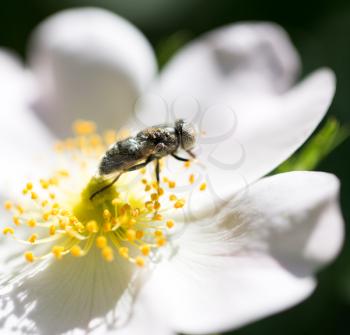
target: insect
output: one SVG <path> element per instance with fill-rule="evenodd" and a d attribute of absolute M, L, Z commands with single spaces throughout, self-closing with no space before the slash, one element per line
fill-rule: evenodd
<path fill-rule="evenodd" d="M 157 182 L 159 183 L 160 177 L 159 159 L 168 155 L 170 155 L 176 159 L 182 161 L 188 161 L 191 159 L 179 157 L 176 152 L 180 149 L 185 150 L 193 159 L 195 156 L 191 150 L 195 146 L 196 140 L 196 132 L 194 126 L 182 119 L 177 119 L 174 124 L 166 124 L 158 125 L 144 129 L 138 133 L 134 137 L 130 137 L 115 143 L 108 149 L 102 158 L 98 168 L 98 174 L 101 176 L 107 176 L 118 174 L 111 182 L 92 194 L 90 197 L 90 201 L 97 195 L 113 185 L 123 173 L 140 169 L 144 167 L 152 161 L 156 161 L 156 167 L 155 169 Z"/>

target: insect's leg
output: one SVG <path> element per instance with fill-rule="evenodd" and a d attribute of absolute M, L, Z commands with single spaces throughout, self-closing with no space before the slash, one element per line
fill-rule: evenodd
<path fill-rule="evenodd" d="M 157 159 L 156 162 L 156 168 L 155 170 L 156 174 L 156 178 L 158 187 L 159 187 L 160 177 L 160 166 L 159 159 Z"/>
<path fill-rule="evenodd" d="M 122 173 L 121 173 L 115 177 L 112 181 L 112 182 L 104 186 L 100 189 L 92 194 L 89 199 L 92 200 L 93 200 L 94 197 L 98 194 L 104 191 L 110 187 L 118 180 Z"/>
<path fill-rule="evenodd" d="M 196 159 L 196 155 L 190 150 L 185 151 L 194 159 Z"/>
<path fill-rule="evenodd" d="M 175 154 L 171 154 L 171 156 L 180 161 L 182 161 L 186 162 L 190 160 L 190 159 L 180 157 Z"/>
<path fill-rule="evenodd" d="M 140 169 L 144 167 L 149 163 L 155 159 L 157 159 L 153 156 L 149 156 L 144 162 L 136 165 L 132 166 L 126 170 L 124 170 L 124 172 L 128 172 L 133 171 Z"/>

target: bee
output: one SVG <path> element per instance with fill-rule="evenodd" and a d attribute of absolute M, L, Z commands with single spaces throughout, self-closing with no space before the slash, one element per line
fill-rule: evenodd
<path fill-rule="evenodd" d="M 98 167 L 98 175 L 101 177 L 108 177 L 112 175 L 117 174 L 111 182 L 92 194 L 90 197 L 90 201 L 97 195 L 113 185 L 123 173 L 137 170 L 143 168 L 152 161 L 156 162 L 155 172 L 157 181 L 159 184 L 160 176 L 159 160 L 164 157 L 170 155 L 177 160 L 185 162 L 195 158 L 194 152 L 190 151 L 194 148 L 196 141 L 196 132 L 194 126 L 182 119 L 177 119 L 174 124 L 165 124 L 153 126 L 142 130 L 134 136 L 118 141 L 109 148 L 103 156 Z M 191 158 L 184 158 L 177 155 L 179 149 L 186 151 Z"/>

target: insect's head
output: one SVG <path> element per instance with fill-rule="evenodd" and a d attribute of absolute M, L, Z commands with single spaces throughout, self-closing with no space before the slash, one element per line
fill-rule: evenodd
<path fill-rule="evenodd" d="M 193 148 L 195 146 L 196 140 L 196 131 L 193 125 L 189 123 L 182 119 L 176 120 L 175 127 L 175 128 L 179 136 L 180 144 L 181 148 L 185 150 L 189 150 Z"/>

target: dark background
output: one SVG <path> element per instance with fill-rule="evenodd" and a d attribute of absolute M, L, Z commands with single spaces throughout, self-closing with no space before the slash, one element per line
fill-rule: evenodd
<path fill-rule="evenodd" d="M 277 22 L 287 30 L 301 55 L 304 75 L 321 66 L 330 66 L 336 73 L 338 82 L 336 96 L 330 111 L 342 124 L 350 124 L 350 0 L 319 1 L 313 0 L 286 0 L 282 1 L 260 0 L 138 0 L 22 0 L 0 1 L 0 45 L 15 50 L 25 58 L 26 42 L 33 28 L 47 16 L 65 8 L 90 5 L 96 5 L 113 10 L 131 21 L 143 31 L 157 51 L 161 65 L 169 58 L 171 50 L 201 33 L 222 25 L 242 20 L 265 20 Z M 233 332 L 238 335 L 273 334 L 350 334 L 350 242 L 347 241 L 339 258 L 330 266 L 319 274 L 319 286 L 311 298 L 296 307 Z M 334 173 L 342 180 L 342 205 L 345 221 L 350 222 L 350 175 L 350 143 L 348 139 L 322 162 L 318 169 Z"/>

